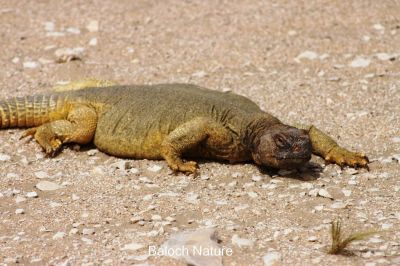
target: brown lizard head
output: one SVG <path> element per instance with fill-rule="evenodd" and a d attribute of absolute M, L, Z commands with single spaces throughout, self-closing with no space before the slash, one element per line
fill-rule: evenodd
<path fill-rule="evenodd" d="M 306 131 L 282 124 L 276 124 L 259 132 L 254 138 L 252 148 L 252 156 L 255 162 L 259 165 L 269 166 L 270 167 L 284 169 L 292 169 L 300 167 L 310 160 L 312 152 L 311 142 L 308 134 Z"/>

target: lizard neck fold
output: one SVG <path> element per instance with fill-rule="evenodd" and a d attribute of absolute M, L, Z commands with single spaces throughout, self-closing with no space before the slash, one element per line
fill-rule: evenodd
<path fill-rule="evenodd" d="M 246 148 L 250 151 L 254 150 L 254 148 L 258 146 L 260 138 L 267 131 L 272 127 L 276 125 L 282 125 L 282 123 L 276 118 L 270 115 L 266 114 L 261 116 L 253 118 L 246 126 L 245 125 L 243 137 L 241 141 Z"/>

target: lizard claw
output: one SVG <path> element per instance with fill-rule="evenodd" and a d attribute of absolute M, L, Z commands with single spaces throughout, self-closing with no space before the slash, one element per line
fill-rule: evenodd
<path fill-rule="evenodd" d="M 192 161 L 187 161 L 189 162 L 182 162 L 178 164 L 172 165 L 169 167 L 173 168 L 171 169 L 177 172 L 183 172 L 189 174 L 194 174 L 197 170 L 198 167 L 196 162 Z"/>
<path fill-rule="evenodd" d="M 332 149 L 325 158 L 326 161 L 337 164 L 342 167 L 347 166 L 357 168 L 359 167 L 368 169 L 368 165 L 369 161 L 368 157 L 362 152 L 352 152 L 338 146 Z"/>
<path fill-rule="evenodd" d="M 35 135 L 37 131 L 37 127 L 33 127 L 33 128 L 26 129 L 21 135 L 19 139 L 20 139 L 20 140 L 29 136 L 33 136 Z"/>
<path fill-rule="evenodd" d="M 56 139 L 52 139 L 49 143 L 44 144 L 43 148 L 45 152 L 47 157 L 56 157 L 54 156 L 58 153 L 62 146 L 62 142 L 58 139 L 54 138 Z"/>

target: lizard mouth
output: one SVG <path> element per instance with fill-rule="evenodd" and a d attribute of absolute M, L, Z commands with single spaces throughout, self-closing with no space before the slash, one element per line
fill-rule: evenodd
<path fill-rule="evenodd" d="M 296 156 L 297 157 L 276 157 L 271 160 L 271 167 L 282 169 L 294 169 L 299 168 L 309 161 L 311 157 L 312 156 L 304 156 L 300 157 Z"/>

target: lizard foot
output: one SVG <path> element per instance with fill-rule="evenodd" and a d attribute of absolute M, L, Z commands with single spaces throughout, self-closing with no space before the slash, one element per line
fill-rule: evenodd
<path fill-rule="evenodd" d="M 20 140 L 29 136 L 33 136 L 35 135 L 37 131 L 37 127 L 33 127 L 33 128 L 26 129 L 22 134 L 20 137 Z"/>
<path fill-rule="evenodd" d="M 198 167 L 197 168 L 197 163 L 193 161 L 189 161 L 187 162 L 181 162 L 178 164 L 170 165 L 170 166 L 172 170 L 187 173 L 194 173 L 196 172 Z"/>
<path fill-rule="evenodd" d="M 342 167 L 347 165 L 348 166 L 357 168 L 358 167 L 367 168 L 368 170 L 368 165 L 369 161 L 367 156 L 363 153 L 359 152 L 352 152 L 338 146 L 337 146 L 330 151 L 325 158 L 326 161 L 337 164 Z"/>
<path fill-rule="evenodd" d="M 61 149 L 62 145 L 62 141 L 56 138 L 54 138 L 49 141 L 49 142 L 44 143 L 40 143 L 40 144 L 43 148 L 45 152 L 48 157 L 54 157 L 58 152 Z"/>

